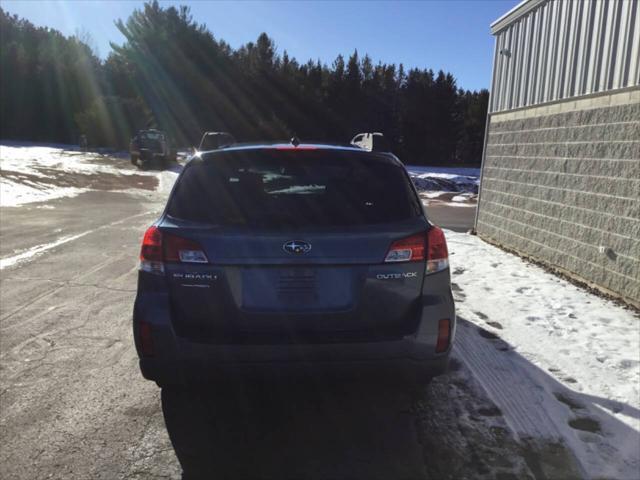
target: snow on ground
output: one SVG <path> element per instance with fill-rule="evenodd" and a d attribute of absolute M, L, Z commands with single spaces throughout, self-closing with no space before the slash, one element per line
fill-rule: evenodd
<path fill-rule="evenodd" d="M 453 196 L 451 199 L 454 202 L 465 202 L 471 199 L 472 199 L 476 198 L 475 194 L 467 192 Z"/>
<path fill-rule="evenodd" d="M 161 192 L 170 189 L 180 166 L 161 172 L 143 172 L 134 168 L 116 152 L 107 156 L 97 153 L 78 151 L 76 146 L 51 144 L 47 145 L 15 142 L 4 142 L 0 147 L 0 206 L 15 206 L 65 197 L 72 197 L 96 188 L 114 191 L 122 190 L 129 191 L 137 189 L 157 189 Z M 98 182 L 94 180 L 96 175 L 101 175 L 101 179 L 110 178 L 110 182 Z"/>
<path fill-rule="evenodd" d="M 0 178 L 0 206 L 17 206 L 28 203 L 44 201 L 65 197 L 74 197 L 87 190 L 73 187 L 59 187 L 55 189 L 46 188 L 46 184 L 32 180 L 25 180 L 24 183 L 17 181 L 6 179 L 4 176 Z"/>
<path fill-rule="evenodd" d="M 45 168 L 58 170 L 64 172 L 103 173 L 114 173 L 127 174 L 138 173 L 134 170 L 122 171 L 113 166 L 95 163 L 91 163 L 91 160 L 98 160 L 102 158 L 102 154 L 78 151 L 76 147 L 71 145 L 40 146 L 36 145 L 24 145 L 12 142 L 5 142 L 0 147 L 0 157 L 3 169 L 28 174 L 38 174 L 40 170 Z"/>
<path fill-rule="evenodd" d="M 459 325 L 454 353 L 482 386 L 504 416 L 507 423 L 522 442 L 560 442 L 572 451 L 587 478 L 640 478 L 640 315 L 578 287 L 536 266 L 486 243 L 474 236 L 447 231 L 454 294 L 459 318 Z"/>
<path fill-rule="evenodd" d="M 182 169 L 182 165 L 175 165 L 168 169 L 161 171 L 158 175 L 159 181 L 159 185 L 157 191 L 164 194 L 169 194 L 173 187 L 178 175 Z"/>
<path fill-rule="evenodd" d="M 417 166 L 406 166 L 408 171 L 425 204 L 442 203 L 454 206 L 476 206 L 478 192 L 480 169 L 470 168 L 431 167 Z"/>

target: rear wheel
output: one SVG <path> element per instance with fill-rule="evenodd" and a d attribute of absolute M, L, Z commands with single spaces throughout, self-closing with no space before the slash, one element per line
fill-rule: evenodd
<path fill-rule="evenodd" d="M 132 165 L 136 165 L 136 167 L 139 159 L 139 156 L 135 154 L 131 154 L 130 157 L 130 158 Z"/>

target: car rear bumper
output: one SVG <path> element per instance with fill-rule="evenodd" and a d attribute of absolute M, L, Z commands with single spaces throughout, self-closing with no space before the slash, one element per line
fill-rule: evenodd
<path fill-rule="evenodd" d="M 346 344 L 280 345 L 213 345 L 178 342 L 173 352 L 164 350 L 161 357 L 141 357 L 140 367 L 144 377 L 161 385 L 176 385 L 203 384 L 234 375 L 277 375 L 282 376 L 315 374 L 368 376 L 387 375 L 393 376 L 405 374 L 412 377 L 429 378 L 445 373 L 448 365 L 449 351 L 434 356 L 432 348 L 410 337 L 399 341 Z"/>
<path fill-rule="evenodd" d="M 401 372 L 414 372 L 423 377 L 433 377 L 445 372 L 448 364 L 448 357 L 455 338 L 455 309 L 452 296 L 447 282 L 440 294 L 424 295 L 416 327 L 413 333 L 373 340 L 349 340 L 307 342 L 292 334 L 282 341 L 244 343 L 230 342 L 209 343 L 194 341 L 177 334 L 171 320 L 168 298 L 162 291 L 155 294 L 147 293 L 137 300 L 134 310 L 134 334 L 143 376 L 162 385 L 193 383 L 204 383 L 221 376 L 264 371 L 274 371 L 280 374 L 327 372 L 338 374 L 349 372 L 359 373 L 388 371 L 395 375 Z M 436 354 L 439 331 L 439 322 L 442 318 L 450 321 L 449 350 Z M 150 326 L 153 349 L 153 356 L 144 355 L 137 327 L 142 323 Z"/>

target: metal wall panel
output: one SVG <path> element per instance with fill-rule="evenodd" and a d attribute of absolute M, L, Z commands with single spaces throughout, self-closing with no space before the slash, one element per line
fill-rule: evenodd
<path fill-rule="evenodd" d="M 640 85 L 640 0 L 546 0 L 537 4 L 496 32 L 496 45 L 492 89 L 491 112 L 503 111 L 583 95 Z"/>

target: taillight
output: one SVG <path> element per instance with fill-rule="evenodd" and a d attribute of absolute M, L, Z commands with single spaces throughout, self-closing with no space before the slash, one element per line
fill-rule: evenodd
<path fill-rule="evenodd" d="M 164 273 L 163 255 L 162 248 L 162 233 L 157 227 L 153 226 L 146 231 L 144 236 L 140 254 L 140 269 L 143 271 L 156 274 L 160 274 Z"/>
<path fill-rule="evenodd" d="M 451 325 L 449 319 L 440 319 L 438 325 L 438 334 L 436 346 L 436 352 L 439 353 L 445 352 L 449 347 L 450 342 L 451 330 Z"/>
<path fill-rule="evenodd" d="M 164 262 L 189 263 L 208 263 L 208 258 L 198 242 L 173 235 L 164 233 L 154 226 L 152 226 L 146 232 L 144 236 L 140 256 L 140 270 L 155 274 L 164 274 Z"/>
<path fill-rule="evenodd" d="M 431 226 L 427 233 L 416 234 L 406 238 L 393 242 L 385 258 L 385 263 L 398 262 L 421 261 L 427 260 L 426 265 L 426 274 L 438 272 L 448 268 L 448 253 L 445 236 L 443 230 L 435 226 Z"/>
<path fill-rule="evenodd" d="M 425 257 L 425 244 L 426 236 L 422 233 L 421 233 L 393 242 L 385 258 L 385 262 L 398 262 L 419 261 L 423 261 Z"/>
<path fill-rule="evenodd" d="M 164 242 L 164 261 L 169 262 L 196 263 L 208 263 L 208 260 L 202 248 L 198 242 L 192 240 L 179 237 L 172 235 L 166 234 L 163 236 Z"/>
<path fill-rule="evenodd" d="M 427 256 L 426 273 L 428 274 L 438 272 L 447 269 L 449 265 L 448 258 L 448 251 L 445 236 L 443 230 L 436 226 L 432 226 L 427 233 Z"/>

